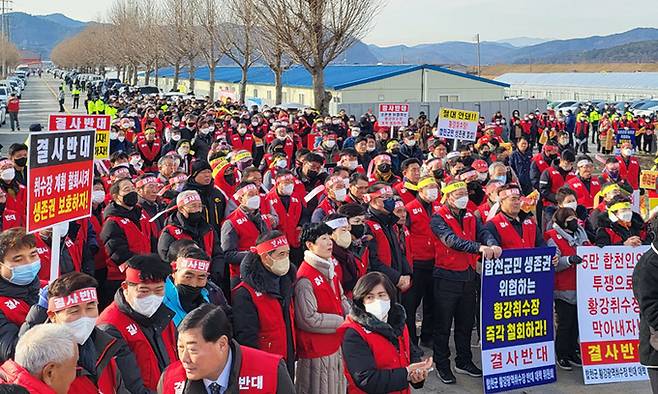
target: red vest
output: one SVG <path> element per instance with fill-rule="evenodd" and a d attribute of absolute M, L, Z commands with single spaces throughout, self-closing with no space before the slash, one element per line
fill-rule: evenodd
<path fill-rule="evenodd" d="M 604 228 L 604 230 L 608 235 L 609 236 L 611 241 L 611 245 L 619 245 L 623 244 L 624 239 L 623 241 L 622 237 L 612 230 L 613 229 L 608 228 Z"/>
<path fill-rule="evenodd" d="M 522 224 L 523 232 L 523 237 L 521 237 L 503 213 L 501 211 L 491 219 L 492 224 L 493 222 L 498 233 L 501 244 L 499 246 L 503 249 L 534 248 L 535 244 L 537 230 L 537 226 L 533 219 L 529 218 L 525 219 Z"/>
<path fill-rule="evenodd" d="M 42 381 L 33 376 L 25 369 L 17 364 L 12 360 L 7 360 L 0 367 L 0 383 L 5 384 L 16 384 L 24 387 L 31 394 L 57 394 L 52 388 Z"/>
<path fill-rule="evenodd" d="M 2 217 L 2 231 L 7 230 L 16 227 L 21 227 L 25 224 L 21 222 L 19 220 L 20 217 L 16 211 L 9 209 L 5 208 Z"/>
<path fill-rule="evenodd" d="M 107 260 L 108 258 L 106 250 L 101 241 L 98 251 L 94 257 L 95 265 L 95 269 L 99 270 L 105 268 L 107 265 Z M 102 226 L 99 220 L 93 213 L 90 218 L 91 223 L 94 231 L 99 241 L 100 241 L 100 234 L 102 230 Z"/>
<path fill-rule="evenodd" d="M 577 201 L 579 205 L 582 205 L 589 210 L 593 208 L 594 202 L 594 196 L 599 193 L 601 189 L 601 185 L 598 180 L 594 178 L 595 177 L 590 178 L 590 190 L 587 189 L 583 182 L 579 178 L 575 176 L 567 180 L 567 184 L 569 185 L 571 189 L 575 191 L 577 195 Z"/>
<path fill-rule="evenodd" d="M 127 240 L 129 250 L 135 254 L 147 254 L 151 252 L 150 240 L 130 219 L 113 216 L 106 217 L 106 224 L 113 220 L 123 231 Z M 125 280 L 125 275 L 118 268 L 119 265 L 125 262 L 114 263 L 108 255 L 107 265 L 108 271 L 108 280 Z"/>
<path fill-rule="evenodd" d="M 278 355 L 286 359 L 288 358 L 287 349 L 288 337 L 284 318 L 281 303 L 276 299 L 269 295 L 255 291 L 252 287 L 244 282 L 241 282 L 233 291 L 241 287 L 246 289 L 250 294 L 252 301 L 256 308 L 258 314 L 259 334 L 259 341 L 258 348 L 269 353 Z M 291 302 L 288 312 L 290 322 L 294 325 L 294 304 Z M 294 350 L 295 339 L 293 334 L 292 341 Z M 294 358 L 294 354 L 289 356 Z"/>
<path fill-rule="evenodd" d="M 390 267 L 392 262 L 392 256 L 390 246 L 388 239 L 384 233 L 382 229 L 380 224 L 374 221 L 370 220 L 366 220 L 366 224 L 367 224 L 373 236 L 377 243 L 377 255 L 380 261 L 387 266 Z"/>
<path fill-rule="evenodd" d="M 410 365 L 410 344 L 408 330 L 405 325 L 402 335 L 397 338 L 400 351 L 386 338 L 375 332 L 367 331 L 363 326 L 353 321 L 349 315 L 339 329 L 342 338 L 346 329 L 350 328 L 356 331 L 366 343 L 370 349 L 375 362 L 375 368 L 379 370 L 392 370 L 401 368 L 405 368 Z M 348 388 L 347 392 L 350 394 L 365 394 L 354 382 L 345 362 L 343 370 L 348 383 Z M 407 389 L 390 393 L 406 394 L 410 393 L 410 388 Z"/>
<path fill-rule="evenodd" d="M 242 359 L 239 374 L 235 382 L 229 382 L 229 387 L 237 386 L 238 391 L 253 394 L 277 394 L 277 373 L 278 367 L 281 357 L 263 351 L 240 345 L 240 350 Z M 181 394 L 187 383 L 187 377 L 181 361 L 176 361 L 168 366 L 163 375 L 162 394 Z M 235 362 L 235 355 L 233 359 Z"/>
<path fill-rule="evenodd" d="M 431 215 L 437 214 L 440 206 L 438 201 L 432 202 L 432 212 L 428 213 L 421 202 L 417 199 L 413 199 L 410 203 L 406 204 L 406 209 L 408 213 L 410 222 L 410 241 L 410 254 L 409 259 L 411 262 L 416 261 L 432 261 L 436 258 L 434 251 L 436 247 L 437 238 L 432 231 L 430 227 L 430 221 Z"/>
<path fill-rule="evenodd" d="M 491 204 L 488 200 L 487 201 L 483 203 L 479 206 L 478 205 L 477 210 L 480 214 L 480 216 L 482 223 L 486 223 L 487 222 L 487 218 L 489 214 L 491 208 Z"/>
<path fill-rule="evenodd" d="M 98 382 L 96 385 L 88 376 L 78 376 L 72 383 L 68 391 L 68 394 L 95 394 L 99 393 L 106 394 L 117 394 L 118 370 L 114 356 L 102 370 L 98 378 Z M 97 361 L 96 366 L 98 369 L 99 363 L 103 361 L 103 356 L 102 353 Z M 107 345 L 111 346 L 116 340 Z"/>
<path fill-rule="evenodd" d="M 405 205 L 409 204 L 410 203 L 416 199 L 416 198 L 404 185 L 405 182 L 401 181 L 392 185 L 392 188 L 396 190 L 397 193 L 400 197 Z"/>
<path fill-rule="evenodd" d="M 555 193 L 570 179 L 576 176 L 572 174 L 567 174 L 566 178 L 563 178 L 559 171 L 551 167 L 547 169 L 548 170 L 551 183 L 551 187 L 550 189 L 551 193 Z M 543 200 L 544 207 L 555 205 L 546 199 Z"/>
<path fill-rule="evenodd" d="M 435 267 L 453 271 L 463 271 L 467 270 L 469 266 L 474 269 L 479 255 L 455 250 L 448 247 L 437 237 L 435 253 Z M 477 236 L 476 218 L 472 213 L 467 211 L 464 216 L 461 225 L 452 214 L 446 205 L 442 205 L 438 210 L 437 214 L 440 215 L 456 236 L 466 240 L 475 241 Z"/>
<path fill-rule="evenodd" d="M 161 150 L 161 142 L 157 139 L 149 146 L 148 142 L 144 139 L 137 144 L 137 148 L 144 159 L 147 163 L 153 163 L 144 167 L 144 172 L 148 172 L 152 170 L 157 170 L 157 166 L 155 162 Z"/>
<path fill-rule="evenodd" d="M 328 196 L 324 196 L 326 197 L 318 204 L 317 208 L 322 209 L 326 216 L 330 215 L 336 212 L 336 210 L 332 205 L 330 200 Z"/>
<path fill-rule="evenodd" d="M 620 166 L 619 173 L 619 178 L 624 179 L 632 186 L 633 190 L 638 190 L 639 186 L 640 166 L 638 160 L 634 157 L 630 157 L 628 167 L 621 156 L 616 156 Z"/>
<path fill-rule="evenodd" d="M 113 302 L 99 315 L 97 325 L 109 324 L 119 331 L 136 358 L 145 387 L 151 390 L 157 390 L 158 381 L 161 373 L 156 356 L 149 342 L 138 323 L 119 310 L 115 302 Z M 169 359 L 172 362 L 178 359 L 176 344 L 176 337 L 174 324 L 170 321 L 162 334 L 162 338 L 164 342 Z"/>
<path fill-rule="evenodd" d="M 156 240 L 159 238 L 160 232 L 159 225 L 157 221 L 150 222 L 151 217 L 146 210 L 142 208 L 141 213 L 140 221 L 140 225 L 142 232 L 149 241 L 155 238 Z M 149 248 L 151 248 L 150 243 L 149 244 Z"/>
<path fill-rule="evenodd" d="M 41 266 L 38 276 L 42 280 L 48 281 L 50 277 L 51 261 L 52 258 L 51 247 L 44 242 L 38 234 L 35 238 L 37 251 L 39 255 Z M 68 252 L 71 257 L 74 267 L 74 271 L 79 272 L 81 271 L 82 257 L 82 245 L 76 245 L 67 235 L 61 242 L 61 247 L 66 247 Z"/>
<path fill-rule="evenodd" d="M 27 315 L 30 309 L 30 305 L 22 299 L 0 296 L 0 311 L 4 314 L 8 321 L 18 326 L 22 325 L 25 321 Z"/>
<path fill-rule="evenodd" d="M 341 290 L 339 278 L 336 274 L 333 279 L 333 290 L 326 277 L 308 263 L 303 262 L 297 272 L 297 279 L 306 278 L 312 283 L 313 292 L 317 302 L 317 312 L 338 315 L 342 317 L 344 314 L 341 301 Z M 298 357 L 307 359 L 323 357 L 333 354 L 340 348 L 341 340 L 340 336 L 335 333 L 329 334 L 322 334 L 309 332 L 296 328 L 298 351 Z"/>
<path fill-rule="evenodd" d="M 287 212 L 277 193 L 275 186 L 266 194 L 265 199 L 273 208 L 279 219 L 278 229 L 282 231 L 286 236 L 290 247 L 296 248 L 300 248 L 300 236 L 301 232 L 297 229 L 301 217 L 302 209 L 302 204 L 300 200 L 295 197 L 291 196 L 289 206 Z"/>
<path fill-rule="evenodd" d="M 249 152 L 253 153 L 254 141 L 253 136 L 250 132 L 244 135 L 244 142 L 238 132 L 232 133 L 230 142 L 233 149 L 233 151 L 245 150 Z"/>
<path fill-rule="evenodd" d="M 255 224 L 248 219 L 242 210 L 239 208 L 233 211 L 226 219 L 230 221 L 238 236 L 238 251 L 247 251 L 256 245 L 256 240 L 260 234 L 258 229 Z M 231 278 L 240 277 L 240 269 L 239 265 L 231 264 L 229 267 Z M 265 215 L 261 215 L 262 219 L 266 224 L 269 231 L 272 227 L 269 217 Z"/>
<path fill-rule="evenodd" d="M 554 290 L 558 290 L 562 291 L 569 290 L 576 290 L 576 269 L 575 265 L 571 265 L 566 269 L 559 272 L 555 271 L 554 286 Z M 552 229 L 543 234 L 545 239 L 552 239 L 556 244 L 560 251 L 561 256 L 569 256 L 576 255 L 576 249 L 567 242 L 563 237 L 558 234 L 556 230 Z"/>
<path fill-rule="evenodd" d="M 27 191 L 26 187 L 19 183 L 19 189 L 15 196 L 13 196 L 13 191 L 10 187 L 7 193 L 6 208 L 13 211 L 18 215 L 17 219 L 19 223 L 26 223 L 27 203 Z"/>
<path fill-rule="evenodd" d="M 184 230 L 172 224 L 169 224 L 161 231 L 166 232 L 172 236 L 176 240 L 186 239 L 187 240 L 193 240 L 191 236 L 183 231 Z M 211 258 L 213 254 L 214 244 L 214 231 L 212 229 L 203 235 L 203 248 L 206 253 Z"/>
<path fill-rule="evenodd" d="M 539 170 L 539 174 L 543 173 L 543 171 L 544 171 L 550 167 L 550 164 L 545 161 L 542 154 L 538 153 L 532 158 L 532 162 L 534 162 Z"/>

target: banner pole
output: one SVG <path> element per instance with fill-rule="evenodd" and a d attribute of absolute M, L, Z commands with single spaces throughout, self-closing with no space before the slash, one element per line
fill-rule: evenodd
<path fill-rule="evenodd" d="M 49 284 L 59 277 L 60 254 L 61 244 L 61 239 L 60 226 L 54 225 L 52 228 L 51 243 L 52 241 L 51 250 L 50 277 Z M 38 234 L 35 236 L 39 236 Z"/>

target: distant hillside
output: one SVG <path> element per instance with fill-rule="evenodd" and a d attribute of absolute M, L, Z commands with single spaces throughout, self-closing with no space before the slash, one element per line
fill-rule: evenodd
<path fill-rule="evenodd" d="M 540 44 L 552 40 L 548 39 L 529 37 L 515 37 L 513 38 L 505 39 L 495 41 L 498 43 L 505 43 L 519 48 L 524 47 Z"/>
<path fill-rule="evenodd" d="M 381 47 L 374 45 L 367 46 L 373 54 L 378 58 L 381 63 L 395 64 L 404 63 L 408 63 L 451 64 L 459 64 L 472 65 L 477 64 L 477 51 L 476 44 L 467 42 L 453 41 L 431 44 L 424 44 L 413 46 L 399 45 L 388 47 Z M 490 64 L 495 63 L 494 59 L 501 59 L 508 55 L 517 49 L 509 44 L 490 42 L 483 42 L 481 45 L 481 60 L 482 64 Z"/>
<path fill-rule="evenodd" d="M 20 12 L 8 13 L 8 20 L 10 28 L 10 38 L 19 48 L 29 50 L 39 54 L 44 59 L 48 59 L 51 51 L 53 47 L 66 38 L 76 34 L 83 29 L 86 23 L 75 21 L 60 14 L 54 14 L 46 16 L 34 16 Z"/>
<path fill-rule="evenodd" d="M 604 49 L 589 50 L 582 52 L 569 52 L 562 55 L 555 56 L 547 59 L 547 63 L 625 63 L 631 60 L 638 63 L 649 63 L 658 61 L 658 40 L 651 40 L 647 41 L 635 42 Z"/>

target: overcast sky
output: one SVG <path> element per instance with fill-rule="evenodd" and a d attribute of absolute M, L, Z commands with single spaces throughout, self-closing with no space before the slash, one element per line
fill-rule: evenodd
<path fill-rule="evenodd" d="M 388 0 L 387 5 L 374 21 L 372 31 L 365 37 L 364 42 L 380 45 L 413 44 L 456 40 L 463 41 L 473 41 L 476 33 L 480 33 L 481 41 L 492 41 L 522 36 L 540 38 L 573 38 L 622 32 L 637 27 L 657 27 L 658 23 L 654 13 L 656 0 L 634 0 L 631 7 L 617 0 L 404 0 Z M 112 0 L 14 0 L 14 10 L 35 14 L 45 14 L 59 12 L 78 20 L 89 21 L 103 17 Z"/>

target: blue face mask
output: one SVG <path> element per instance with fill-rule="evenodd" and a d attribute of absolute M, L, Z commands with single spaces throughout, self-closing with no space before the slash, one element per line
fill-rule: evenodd
<path fill-rule="evenodd" d="M 506 175 L 502 175 L 494 177 L 494 179 L 498 180 L 504 184 L 505 184 L 507 179 Z"/>
<path fill-rule="evenodd" d="M 393 198 L 389 198 L 383 201 L 385 202 L 383 203 L 384 207 L 385 210 L 390 213 L 394 213 L 393 212 L 395 208 L 395 201 Z"/>
<path fill-rule="evenodd" d="M 41 267 L 40 260 L 37 260 L 32 263 L 11 268 L 12 276 L 8 281 L 13 284 L 20 286 L 24 286 L 29 284 L 33 282 L 39 272 Z"/>

